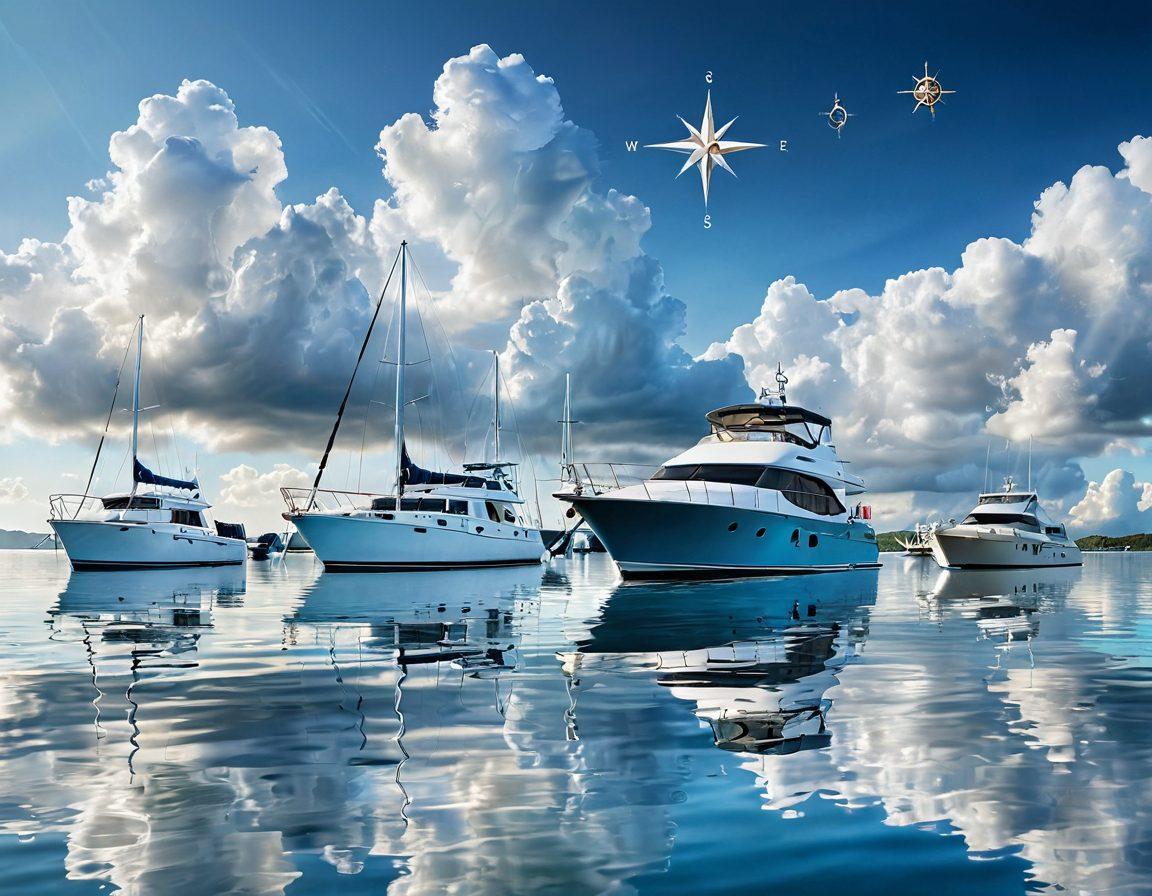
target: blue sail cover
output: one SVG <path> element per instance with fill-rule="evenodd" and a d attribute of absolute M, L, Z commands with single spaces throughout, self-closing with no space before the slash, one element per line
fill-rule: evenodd
<path fill-rule="evenodd" d="M 405 485 L 457 485 L 475 488 L 484 488 L 486 482 L 484 478 L 470 475 L 445 473 L 426 470 L 414 464 L 409 456 L 405 443 L 402 447 L 401 466 Z"/>
<path fill-rule="evenodd" d="M 136 457 L 133 467 L 133 475 L 135 483 L 140 483 L 189 490 L 198 490 L 200 487 L 197 480 L 185 481 L 157 475 L 147 468 Z"/>

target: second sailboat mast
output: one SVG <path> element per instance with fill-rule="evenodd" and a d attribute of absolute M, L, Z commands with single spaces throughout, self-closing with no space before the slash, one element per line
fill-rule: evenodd
<path fill-rule="evenodd" d="M 406 266 L 407 244 L 405 240 L 401 245 L 401 273 L 399 315 L 395 404 L 396 489 L 397 509 L 403 492 L 404 419 L 404 376 L 406 365 Z"/>

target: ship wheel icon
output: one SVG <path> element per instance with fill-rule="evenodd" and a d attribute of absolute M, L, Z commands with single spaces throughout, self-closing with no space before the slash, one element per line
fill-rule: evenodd
<path fill-rule="evenodd" d="M 924 64 L 924 76 L 914 77 L 915 84 L 914 88 L 910 90 L 897 91 L 901 94 L 911 94 L 917 102 L 913 110 L 914 114 L 922 105 L 927 108 L 934 119 L 935 112 L 934 107 L 941 100 L 943 95 L 956 93 L 956 90 L 943 90 L 937 76 L 929 75 L 927 60 Z"/>
<path fill-rule="evenodd" d="M 840 137 L 842 128 L 846 125 L 848 117 L 852 117 L 852 113 L 848 113 L 837 94 L 835 94 L 833 107 L 827 113 L 820 113 L 821 117 L 826 117 L 830 127 L 835 130 L 838 137 Z"/>

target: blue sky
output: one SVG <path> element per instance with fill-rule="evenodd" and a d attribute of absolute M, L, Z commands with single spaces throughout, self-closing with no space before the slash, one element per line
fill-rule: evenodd
<path fill-rule="evenodd" d="M 769 284 L 791 274 L 819 300 L 854 286 L 878 296 L 889 278 L 935 265 L 953 271 L 970 241 L 996 235 L 1019 243 L 1029 235 L 1033 205 L 1043 190 L 1089 164 L 1121 169 L 1117 145 L 1148 129 L 1146 85 L 1152 82 L 1152 10 L 1145 4 L 1095 4 L 1089 21 L 1083 8 L 1056 4 L 968 4 L 951 7 L 735 3 L 703 11 L 698 4 L 503 4 L 197 3 L 61 3 L 0 6 L 0 251 L 13 252 L 24 237 L 58 241 L 69 231 L 66 198 L 109 171 L 108 138 L 133 123 L 142 98 L 175 93 L 183 79 L 205 78 L 229 93 L 242 125 L 263 125 L 279 135 L 289 176 L 275 190 L 282 203 L 308 203 L 335 186 L 361 216 L 371 217 L 375 200 L 390 193 L 374 148 L 381 131 L 411 111 L 431 116 L 433 84 L 448 60 L 486 42 L 501 56 L 520 52 L 536 72 L 553 78 L 567 118 L 596 135 L 600 173 L 589 190 L 635 194 L 652 212 L 642 250 L 661 264 L 668 292 L 688 307 L 683 347 L 695 355 L 757 316 Z M 770 146 L 730 158 L 740 179 L 715 173 L 707 232 L 695 173 L 674 180 L 678 158 L 651 150 L 627 153 L 625 141 L 661 142 L 682 136 L 677 114 L 696 124 L 703 108 L 708 70 L 717 122 L 740 116 L 729 136 Z M 58 466 L 83 467 L 91 441 L 22 436 L 0 444 L 0 474 L 17 473 L 39 494 L 53 488 L 40 460 L 51 450 Z M 1086 446 L 1065 434 L 1052 463 L 1070 459 L 1095 480 L 1122 464 L 1142 479 L 1152 478 L 1152 468 L 1132 440 Z M 925 61 L 955 93 L 933 119 L 896 91 L 910 87 Z M 306 465 L 314 456 L 296 449 L 257 455 L 232 447 L 202 460 L 214 476 L 244 463 Z M 1029 365 L 1027 345 L 1070 323 L 1032 304 L 1046 325 L 1022 335 L 1009 366 L 986 372 L 1006 380 Z M 839 140 L 821 117 L 836 92 L 854 115 Z M 796 354 L 811 350 L 798 317 L 821 312 L 818 304 L 793 313 L 788 323 Z M 38 505 L 0 514 L 24 524 L 43 516 Z M 955 469 L 984 449 L 957 439 Z M 969 397 L 957 416 L 986 408 Z M 1081 367 L 1092 371 L 1098 358 L 1084 355 Z"/>
<path fill-rule="evenodd" d="M 11 251 L 23 235 L 58 240 L 68 224 L 63 196 L 107 171 L 107 136 L 130 121 L 142 96 L 173 91 L 184 77 L 204 77 L 228 89 L 245 121 L 275 128 L 283 140 L 290 174 L 280 193 L 285 202 L 307 201 L 336 184 L 360 212 L 386 191 L 373 147 L 381 127 L 406 111 L 430 109 L 432 83 L 446 59 L 483 40 L 500 53 L 518 52 L 556 81 L 569 117 L 598 135 L 605 182 L 644 199 L 656 221 L 645 248 L 665 266 L 670 291 L 690 304 L 688 347 L 697 351 L 755 313 L 767 282 L 791 272 L 820 296 L 854 285 L 876 292 L 891 275 L 937 264 L 953 269 L 968 241 L 983 235 L 1026 236 L 1031 205 L 1042 189 L 1088 163 L 1117 167 L 1116 144 L 1146 128 L 1152 68 L 1152 8 L 1145 4 L 1094 4 L 1090 24 L 1077 4 L 884 4 L 733 3 L 705 12 L 696 4 L 635 5 L 608 3 L 441 4 L 432 16 L 423 4 L 275 3 L 112 3 L 11 4 L 1 9 L 0 114 L 7 123 L 0 141 L 0 170 L 6 172 L 0 216 L 0 246 Z M 739 183 L 719 171 L 712 199 L 713 230 L 702 230 L 700 189 L 690 173 L 675 183 L 676 157 L 655 152 L 626 153 L 625 139 L 656 142 L 680 137 L 677 113 L 696 124 L 704 107 L 704 72 L 711 69 L 717 117 L 741 116 L 734 137 L 766 143 L 788 138 L 790 153 L 764 150 L 734 157 Z M 934 122 L 896 90 L 906 89 L 926 58 L 946 86 L 959 90 Z M 855 116 L 839 141 L 819 117 L 837 90 Z"/>

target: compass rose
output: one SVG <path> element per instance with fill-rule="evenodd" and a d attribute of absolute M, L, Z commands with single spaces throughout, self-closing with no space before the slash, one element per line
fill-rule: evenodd
<path fill-rule="evenodd" d="M 835 130 L 838 138 L 840 137 L 842 128 L 846 125 L 848 117 L 852 117 L 852 113 L 848 113 L 837 94 L 835 94 L 833 107 L 827 112 L 819 114 L 827 118 L 829 126 Z"/>
<path fill-rule="evenodd" d="M 744 150 L 762 148 L 765 144 L 730 141 L 722 139 L 736 119 L 732 120 L 717 130 L 714 123 L 709 90 L 701 128 L 696 129 L 681 117 L 677 116 L 690 133 L 687 139 L 672 142 L 646 145 L 646 148 L 664 149 L 689 155 L 688 159 L 678 173 L 677 178 L 694 165 L 700 170 L 705 206 L 708 202 L 710 179 L 715 166 L 719 166 L 735 176 L 734 172 L 725 159 L 725 155 Z"/>
<path fill-rule="evenodd" d="M 924 75 L 914 77 L 915 85 L 913 89 L 909 90 L 897 91 L 901 94 L 911 94 L 917 102 L 913 110 L 914 114 L 922 106 L 927 107 L 934 119 L 934 107 L 944 94 L 955 94 L 955 90 L 943 90 L 937 76 L 929 76 L 928 71 L 928 64 L 925 60 L 924 67 Z"/>

